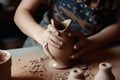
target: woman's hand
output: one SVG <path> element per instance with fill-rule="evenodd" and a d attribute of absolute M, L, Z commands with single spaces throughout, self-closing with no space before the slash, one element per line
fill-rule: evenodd
<path fill-rule="evenodd" d="M 55 24 L 53 19 L 51 19 L 51 24 L 48 25 L 47 29 L 43 31 L 41 35 L 42 35 L 41 40 L 42 38 L 42 44 L 46 44 L 46 43 L 54 47 L 59 48 L 63 45 L 64 41 L 63 42 L 62 38 L 60 38 L 59 34 L 60 36 L 60 34 L 58 30 L 57 30 L 55 26 L 61 26 L 62 27 L 64 25 L 67 26 L 69 26 L 71 22 L 71 19 L 64 20 L 62 23 L 59 23 L 58 21 L 57 25 L 55 25 L 56 23 Z M 63 24 L 63 25 L 61 25 L 59 24 Z"/>
<path fill-rule="evenodd" d="M 54 47 L 59 48 L 62 46 L 63 42 L 59 37 L 59 33 L 57 29 L 56 29 L 54 25 L 50 24 L 49 24 L 46 30 L 43 31 L 41 35 L 42 43 L 42 45 L 48 44 Z"/>
<path fill-rule="evenodd" d="M 80 57 L 81 55 L 92 52 L 94 50 L 94 46 L 91 41 L 84 36 L 84 34 L 78 31 L 74 31 L 70 34 L 71 38 L 72 36 L 75 41 L 74 50 L 75 48 L 75 54 L 73 55 L 72 56 L 73 59 L 76 59 Z"/>
<path fill-rule="evenodd" d="M 41 36 L 43 49 L 45 53 L 48 57 L 52 59 L 53 57 L 51 53 L 49 52 L 48 45 L 51 45 L 53 47 L 60 48 L 62 46 L 63 42 L 59 37 L 59 32 L 55 29 L 54 25 L 50 24 L 49 24 L 46 30 L 45 29 L 41 35 L 43 36 Z"/>
<path fill-rule="evenodd" d="M 53 58 L 52 54 L 50 53 L 48 48 L 48 44 L 54 47 L 59 48 L 63 46 L 64 42 L 63 40 L 65 39 L 63 39 L 59 36 L 60 34 L 58 30 L 56 28 L 57 26 L 63 27 L 65 24 L 65 26 L 69 26 L 71 22 L 71 20 L 70 19 L 66 20 L 65 20 L 61 23 L 64 25 L 60 25 L 62 24 L 58 22 L 56 23 L 58 24 L 54 23 L 53 19 L 51 19 L 51 24 L 49 24 L 47 29 L 43 31 L 42 36 L 42 38 L 43 42 L 42 40 L 43 45 L 43 49 L 44 51 L 48 57 Z M 56 26 L 56 27 L 55 27 L 55 26 Z"/>

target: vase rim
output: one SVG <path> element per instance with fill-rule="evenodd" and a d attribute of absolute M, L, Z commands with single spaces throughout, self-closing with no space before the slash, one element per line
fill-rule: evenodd
<path fill-rule="evenodd" d="M 107 62 L 103 62 L 99 64 L 99 68 L 105 69 L 109 69 L 112 68 L 112 64 Z"/>

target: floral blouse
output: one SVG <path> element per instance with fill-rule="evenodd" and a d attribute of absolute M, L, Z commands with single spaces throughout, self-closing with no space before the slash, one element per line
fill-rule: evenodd
<path fill-rule="evenodd" d="M 57 20 L 62 21 L 66 19 L 72 19 L 72 24 L 71 22 L 70 29 L 73 30 L 78 30 L 82 32 L 86 35 L 89 35 L 97 32 L 104 28 L 104 27 L 109 25 L 113 23 L 115 20 L 115 11 L 116 7 L 113 7 L 113 2 L 110 2 L 108 7 L 105 6 L 105 1 L 107 0 L 99 0 L 101 1 L 99 5 L 100 5 L 99 8 L 92 8 L 88 5 L 82 0 L 55 0 L 54 3 L 55 3 L 53 11 L 54 16 Z M 48 23 L 47 19 L 46 18 L 47 14 L 46 12 L 43 18 L 43 21 L 40 23 L 43 25 L 47 25 Z"/>
<path fill-rule="evenodd" d="M 104 1 L 107 1 L 105 0 L 99 0 L 102 1 L 100 5 L 102 5 L 97 9 L 92 8 L 89 6 L 84 2 L 86 0 L 54 0 L 54 4 L 53 8 L 54 7 L 52 11 L 53 11 L 54 16 L 57 20 L 62 21 L 66 19 L 72 19 L 72 24 L 71 22 L 70 29 L 73 30 L 78 30 L 82 32 L 87 36 L 91 35 L 99 31 L 105 27 L 111 24 L 115 21 L 115 16 L 116 8 L 118 8 L 120 4 L 120 0 L 117 0 L 116 4 L 112 2 L 111 2 L 109 7 L 106 8 Z M 35 41 L 30 38 L 28 38 L 25 42 L 24 47 L 33 46 L 39 46 L 39 44 Z M 39 23 L 44 27 L 45 27 L 49 24 L 48 15 L 48 10 L 44 15 L 42 21 Z M 95 1 L 97 0 L 93 0 Z M 113 0 L 109 0 L 111 1 Z M 51 5 L 50 7 L 52 7 Z"/>

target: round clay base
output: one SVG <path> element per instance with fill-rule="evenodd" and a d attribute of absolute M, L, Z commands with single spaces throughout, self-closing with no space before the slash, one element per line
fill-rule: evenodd
<path fill-rule="evenodd" d="M 45 56 L 41 56 L 41 57 L 37 59 L 32 59 L 24 61 L 26 60 L 22 59 L 18 59 L 16 63 L 14 64 L 22 64 L 18 66 L 15 67 L 20 71 L 17 72 L 21 73 L 21 76 L 27 76 L 25 75 L 30 76 L 26 79 L 24 80 L 68 80 L 68 76 L 70 71 L 75 68 L 79 68 L 85 70 L 84 75 L 85 75 L 87 79 L 85 80 L 93 80 L 93 77 L 91 71 L 93 67 L 93 65 L 89 65 L 89 64 L 85 62 L 87 61 L 82 62 L 84 61 L 81 62 L 81 60 L 69 61 L 71 62 L 70 65 L 72 65 L 68 67 L 71 67 L 66 69 L 61 69 L 55 68 L 51 66 L 51 62 L 52 62 L 50 58 L 49 60 L 49 58 Z M 22 80 L 24 79 L 19 79 Z M 26 62 L 26 65 L 25 63 Z"/>
<path fill-rule="evenodd" d="M 52 60 L 48 61 L 48 66 L 56 69 L 61 69 L 59 70 L 64 69 L 68 69 L 69 68 L 73 66 L 71 65 L 69 61 L 68 63 L 63 65 L 62 63 L 62 65 L 57 63 L 57 62 L 51 59 Z"/>

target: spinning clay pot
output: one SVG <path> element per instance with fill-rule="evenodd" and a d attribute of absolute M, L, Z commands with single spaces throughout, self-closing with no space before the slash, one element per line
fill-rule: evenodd
<path fill-rule="evenodd" d="M 56 48 L 50 45 L 49 44 L 48 42 L 48 48 L 46 49 L 47 53 L 51 55 L 52 57 L 53 58 L 49 61 L 49 65 L 53 67 L 53 68 L 62 69 L 70 67 L 70 56 L 72 55 L 73 49 L 73 41 L 71 37 L 69 36 L 68 35 L 68 34 L 70 30 L 69 31 L 69 26 L 71 22 L 71 20 L 70 19 L 63 21 L 63 23 L 57 23 L 59 21 L 55 22 L 54 20 L 55 27 L 59 32 L 59 38 L 64 41 L 63 46 L 60 48 Z M 57 26 L 55 25 L 57 24 Z"/>

